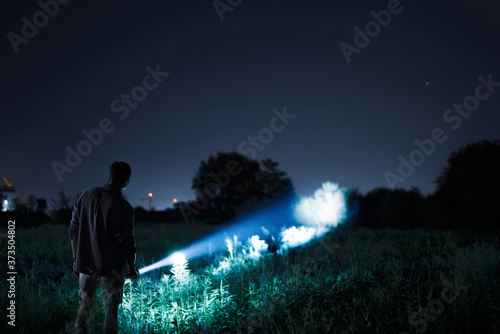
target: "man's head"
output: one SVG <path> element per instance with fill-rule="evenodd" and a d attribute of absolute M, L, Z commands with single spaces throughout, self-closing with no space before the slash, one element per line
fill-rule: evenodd
<path fill-rule="evenodd" d="M 123 162 L 114 162 L 110 167 L 110 184 L 118 187 L 122 190 L 125 190 L 129 182 L 131 174 L 131 168 L 127 163 Z"/>

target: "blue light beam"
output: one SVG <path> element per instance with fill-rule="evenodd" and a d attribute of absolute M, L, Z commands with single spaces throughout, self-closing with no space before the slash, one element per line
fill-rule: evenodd
<path fill-rule="evenodd" d="M 143 274 L 155 269 L 174 264 L 175 254 L 180 252 L 184 254 L 186 259 L 190 260 L 221 251 L 227 247 L 226 240 L 229 236 L 231 239 L 233 235 L 237 235 L 240 240 L 245 240 L 256 234 L 262 234 L 262 225 L 272 232 L 278 233 L 283 226 L 292 226 L 295 222 L 293 215 L 293 208 L 296 201 L 296 195 L 292 194 L 283 197 L 268 204 L 257 210 L 236 219 L 224 229 L 198 241 L 191 245 L 170 255 L 155 263 L 139 269 L 139 273 Z"/>
<path fill-rule="evenodd" d="M 288 194 L 247 214 L 237 218 L 224 229 L 198 241 L 184 249 L 178 251 L 155 263 L 140 269 L 138 273 L 142 274 L 166 266 L 176 264 L 181 254 L 189 261 L 212 253 L 216 253 L 226 248 L 226 239 L 236 235 L 241 240 L 246 240 L 255 235 L 261 235 L 263 231 L 274 236 L 281 235 L 284 249 L 295 247 L 306 243 L 314 238 L 321 236 L 330 229 L 336 227 L 345 217 L 347 211 L 344 191 L 335 184 L 330 182 L 326 182 L 315 193 L 313 197 L 306 197 L 299 199 L 295 193 Z M 298 230 L 295 226 L 299 226 Z"/>

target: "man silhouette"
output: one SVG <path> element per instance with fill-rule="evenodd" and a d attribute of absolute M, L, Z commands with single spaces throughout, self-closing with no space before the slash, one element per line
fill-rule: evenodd
<path fill-rule="evenodd" d="M 75 324 L 75 333 L 88 333 L 88 318 L 95 302 L 94 298 L 98 280 L 102 289 L 102 295 L 105 318 L 103 333 L 117 333 L 118 326 L 117 317 L 119 305 L 122 301 L 124 278 L 136 279 L 139 273 L 135 265 L 136 257 L 136 249 L 134 233 L 134 212 L 132 207 L 123 197 L 121 191 L 125 189 L 129 183 L 131 172 L 130 166 L 124 162 L 114 162 L 110 167 L 109 184 L 84 190 L 77 195 L 73 209 L 69 232 L 73 254 L 73 272 L 79 280 L 79 309 Z M 126 263 L 130 271 L 125 275 Z"/>

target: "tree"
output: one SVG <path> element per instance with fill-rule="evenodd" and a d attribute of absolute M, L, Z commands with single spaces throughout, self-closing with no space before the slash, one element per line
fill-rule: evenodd
<path fill-rule="evenodd" d="M 70 209 L 71 208 L 70 201 L 70 197 L 69 197 L 65 194 L 63 189 L 61 189 L 58 194 L 58 197 L 56 201 L 56 199 L 52 199 L 52 204 L 55 211 L 66 210 Z"/>
<path fill-rule="evenodd" d="M 437 192 L 450 191 L 454 191 L 462 189 L 465 187 L 481 187 L 498 186 L 500 179 L 500 141 L 481 141 L 483 142 L 473 143 L 460 148 L 451 154 L 447 160 L 448 164 L 435 182 L 437 185 Z"/>
<path fill-rule="evenodd" d="M 377 188 L 367 193 L 361 200 L 361 208 L 358 220 L 358 225 L 374 228 L 409 228 L 422 227 L 424 220 L 424 200 L 418 188 L 413 187 L 409 190 L 399 189 Z"/>
<path fill-rule="evenodd" d="M 29 212 L 34 212 L 36 207 L 37 201 L 36 197 L 32 194 L 31 193 L 28 197 L 27 208 L 31 211 Z"/>
<path fill-rule="evenodd" d="M 36 199 L 37 204 L 36 208 L 37 207 L 36 211 L 41 213 L 45 213 L 45 212 L 47 208 L 47 200 L 42 198 L 37 198 L 39 199 Z"/>
<path fill-rule="evenodd" d="M 483 141 L 466 145 L 451 154 L 447 161 L 447 165 L 435 182 L 437 185 L 436 196 L 441 212 L 441 220 L 445 220 L 448 227 L 466 226 L 477 227 L 500 227 L 500 215 L 497 207 L 500 201 L 500 141 Z"/>
<path fill-rule="evenodd" d="M 65 194 L 63 189 L 61 189 L 58 194 L 58 198 L 52 200 L 53 209 L 51 213 L 52 218 L 57 222 L 69 225 L 71 220 L 72 210 L 70 202 L 72 200 Z"/>
<path fill-rule="evenodd" d="M 275 162 L 270 159 L 266 159 L 262 161 L 262 165 L 266 168 L 260 174 L 260 181 L 262 188 L 262 193 L 269 196 L 289 191 L 292 189 L 292 183 L 286 172 L 278 169 L 278 162 Z"/>
<path fill-rule="evenodd" d="M 14 197 L 12 201 L 12 205 L 13 211 L 19 212 L 23 212 L 28 210 L 27 206 L 23 203 L 21 201 L 18 197 Z"/>
<path fill-rule="evenodd" d="M 239 207 L 246 203 L 257 203 L 264 197 L 269 197 L 292 188 L 292 183 L 286 173 L 277 168 L 278 164 L 269 159 L 262 161 L 265 169 L 261 169 L 260 163 L 237 152 L 225 153 L 219 152 L 214 156 L 210 156 L 207 161 L 202 161 L 193 179 L 192 187 L 196 196 L 196 200 L 180 207 L 186 220 L 186 211 L 190 215 L 202 216 L 211 220 L 224 220 L 234 215 Z"/>

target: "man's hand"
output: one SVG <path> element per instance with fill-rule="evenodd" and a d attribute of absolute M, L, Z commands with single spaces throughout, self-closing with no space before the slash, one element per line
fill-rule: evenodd
<path fill-rule="evenodd" d="M 76 278 L 79 279 L 79 273 L 80 272 L 76 271 L 76 262 L 77 261 L 73 262 L 73 272 Z"/>
<path fill-rule="evenodd" d="M 136 267 L 134 266 L 129 268 L 129 272 L 127 273 L 126 278 L 130 279 L 135 280 L 140 274 Z"/>
<path fill-rule="evenodd" d="M 129 254 L 126 258 L 129 269 L 129 271 L 126 276 L 126 278 L 131 279 L 133 280 L 137 278 L 140 274 L 135 265 L 136 263 L 136 255 L 134 252 L 133 254 Z"/>

